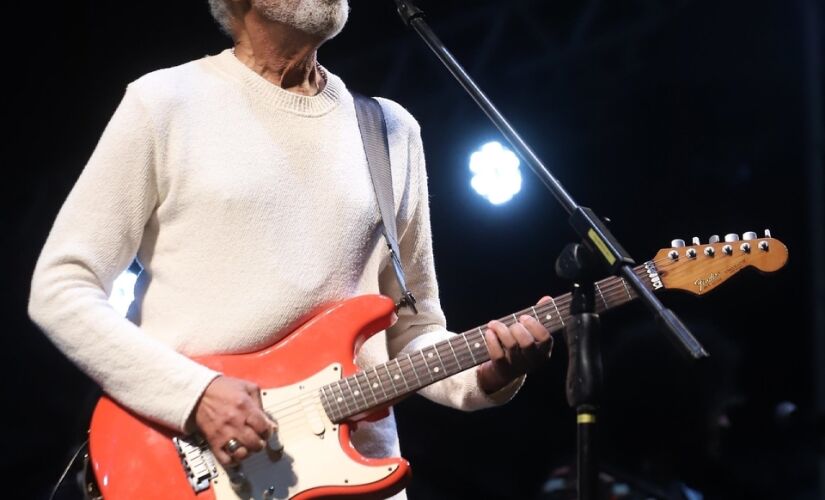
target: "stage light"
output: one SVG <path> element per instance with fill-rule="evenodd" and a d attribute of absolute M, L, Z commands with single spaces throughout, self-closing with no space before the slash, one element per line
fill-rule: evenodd
<path fill-rule="evenodd" d="M 498 205 L 509 201 L 521 188 L 522 179 L 519 167 L 520 163 L 518 157 L 510 150 L 502 146 L 499 142 L 494 141 L 486 144 L 471 155 L 469 169 L 474 174 L 471 180 L 471 185 L 475 191 L 493 204 Z"/>
<path fill-rule="evenodd" d="M 134 299 L 134 290 L 137 278 L 137 274 L 129 270 L 125 270 L 121 275 L 116 278 L 113 284 L 112 291 L 109 297 L 109 302 L 116 311 L 123 316 L 126 316 L 129 307 Z"/>

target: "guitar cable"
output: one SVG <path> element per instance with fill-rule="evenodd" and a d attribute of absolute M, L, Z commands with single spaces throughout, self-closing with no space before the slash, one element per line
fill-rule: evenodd
<path fill-rule="evenodd" d="M 53 500 L 59 488 L 64 481 L 69 472 L 76 462 L 78 457 L 83 450 L 87 447 L 88 443 L 88 437 L 77 449 L 67 465 L 63 471 L 60 477 L 54 487 L 49 497 L 49 500 Z"/>

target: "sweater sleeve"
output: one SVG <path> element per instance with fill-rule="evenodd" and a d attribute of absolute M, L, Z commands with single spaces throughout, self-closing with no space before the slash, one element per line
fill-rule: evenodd
<path fill-rule="evenodd" d="M 114 280 L 132 261 L 140 244 L 144 228 L 158 202 L 156 175 L 158 152 L 156 131 L 135 89 L 130 86 L 102 135 L 91 157 L 58 214 L 39 258 L 33 275 L 29 303 L 29 315 L 59 349 L 102 387 L 107 394 L 138 413 L 175 429 L 183 430 L 190 414 L 206 386 L 218 374 L 176 352 L 119 315 L 110 305 L 107 299 Z"/>
<path fill-rule="evenodd" d="M 412 122 L 409 138 L 410 198 L 410 211 L 407 224 L 399 228 L 399 248 L 407 284 L 417 301 L 418 315 L 406 308 L 400 309 L 397 322 L 387 331 L 389 355 L 395 357 L 400 354 L 416 351 L 456 334 L 447 330 L 445 317 L 440 304 L 433 256 L 428 191 L 424 155 L 419 126 L 410 116 Z M 476 410 L 505 403 L 514 396 L 523 383 L 524 376 L 493 394 L 488 395 L 480 387 L 476 367 L 447 378 L 420 390 L 420 394 L 437 403 L 462 410 Z M 391 264 L 383 269 L 380 278 L 381 292 L 393 298 L 401 296 Z"/>

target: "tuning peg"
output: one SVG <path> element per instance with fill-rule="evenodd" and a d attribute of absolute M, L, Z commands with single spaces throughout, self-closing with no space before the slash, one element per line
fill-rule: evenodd
<path fill-rule="evenodd" d="M 739 235 L 735 233 L 729 233 L 725 235 L 724 241 L 727 242 L 735 242 L 739 240 Z"/>
<path fill-rule="evenodd" d="M 769 229 L 765 229 L 764 233 L 766 238 L 771 238 L 771 233 Z"/>
<path fill-rule="evenodd" d="M 752 240 L 757 238 L 757 233 L 756 233 L 752 231 L 749 231 L 744 233 L 743 232 L 742 239 L 746 241 Z"/>
<path fill-rule="evenodd" d="M 676 248 L 684 247 L 686 242 L 682 239 L 675 239 L 671 241 L 671 247 Z"/>
<path fill-rule="evenodd" d="M 720 240 L 719 236 L 717 235 L 711 235 L 709 239 L 709 243 L 712 244 L 718 243 Z"/>
<path fill-rule="evenodd" d="M 692 244 L 697 246 L 701 244 L 700 238 L 698 236 L 694 236 L 692 239 Z"/>

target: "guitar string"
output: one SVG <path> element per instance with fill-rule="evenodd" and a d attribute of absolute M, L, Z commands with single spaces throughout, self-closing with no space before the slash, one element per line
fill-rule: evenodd
<path fill-rule="evenodd" d="M 281 442 L 288 442 L 292 436 L 299 435 L 307 436 L 314 433 L 304 411 L 299 411 L 277 417 L 279 425 L 279 437 Z M 260 452 L 251 455 L 243 460 L 243 469 L 248 475 L 262 472 L 271 467 L 272 462 L 266 453 Z M 533 306 L 536 311 L 543 309 L 543 312 L 556 310 L 558 304 L 564 305 L 570 301 L 561 299 L 557 301 L 554 300 L 539 306 Z M 317 405 L 317 411 L 324 411 L 319 396 L 321 388 L 317 392 L 300 396 L 298 400 L 306 400 L 311 397 L 310 404 Z M 470 361 L 471 350 L 461 352 L 456 358 L 457 366 L 461 366 L 463 361 L 457 358 L 463 358 L 464 362 Z M 613 297 L 617 295 L 617 286 L 611 286 L 609 291 L 607 287 L 601 292 Z M 411 354 L 409 359 L 413 362 L 413 369 L 415 369 L 415 362 L 413 356 L 422 350 Z M 336 437 L 340 431 L 336 426 L 336 430 L 332 431 L 332 438 Z M 447 343 L 442 342 L 427 349 L 437 349 L 439 344 L 443 345 Z M 476 329 L 460 334 L 465 336 L 471 333 Z M 353 398 L 354 406 L 358 408 L 357 399 Z M 297 417 L 287 418 L 295 413 L 299 413 Z M 621 296 L 625 295 L 626 291 L 620 290 Z M 401 368 L 402 373 L 406 368 Z M 625 287 L 619 283 L 622 289 Z M 445 367 L 445 371 L 449 370 Z"/>
<path fill-rule="evenodd" d="M 271 468 L 272 461 L 264 452 L 259 452 L 249 456 L 242 461 L 244 472 L 248 475 L 251 473 L 262 472 L 266 469 Z M 301 425 L 291 425 L 288 432 L 283 432 L 279 430 L 279 436 L 282 441 L 289 441 L 290 436 L 297 435 L 308 436 L 312 431 L 307 419 L 301 419 Z M 336 429 L 332 434 L 331 438 L 336 438 L 340 430 Z M 299 434 L 299 427 L 307 427 L 307 430 L 301 429 Z M 465 361 L 469 361 L 469 357 L 465 356 Z"/>
<path fill-rule="evenodd" d="M 637 296 L 631 291 L 628 299 L 624 299 L 628 294 L 629 289 L 624 285 L 620 279 L 616 278 L 609 285 L 600 287 L 601 294 L 610 307 L 614 307 L 608 303 L 618 298 L 622 298 L 622 304 Z M 531 309 L 534 309 L 542 315 L 547 312 L 553 312 L 556 308 L 566 309 L 571 300 L 569 293 L 552 300 L 550 300 L 543 304 L 538 306 L 534 306 L 529 309 L 525 310 L 525 314 L 531 312 Z M 284 424 L 288 423 L 288 417 L 296 413 L 303 413 L 302 411 L 285 413 L 283 411 L 295 406 L 299 405 L 303 406 L 304 401 L 303 396 L 296 400 L 293 398 L 267 408 L 267 411 L 282 413 L 278 423 Z M 412 355 L 419 354 L 416 352 L 409 357 L 411 365 L 410 367 L 401 368 L 400 375 L 408 379 L 410 374 L 420 370 L 424 364 L 412 358 Z M 378 399 L 373 396 L 374 404 L 381 404 L 401 395 L 398 391 L 392 388 L 393 396 L 385 401 L 384 398 Z M 359 394 L 353 394 L 347 403 L 351 402 L 353 407 L 357 409 L 361 409 L 361 405 L 355 396 L 358 396 Z M 557 321 L 550 320 L 553 324 L 549 325 L 552 330 L 561 326 L 561 318 L 556 314 Z M 360 394 L 366 394 L 365 396 L 361 396 L 362 400 L 369 405 L 368 392 L 361 390 Z M 318 392 L 306 395 L 311 399 L 320 399 Z M 511 316 L 504 318 L 504 323 L 510 325 L 516 322 L 510 319 Z M 356 384 L 360 387 L 361 382 L 353 378 Z M 472 329 L 461 336 L 473 332 L 478 329 Z M 440 347 L 447 347 L 450 345 L 445 342 Z M 382 388 L 382 392 L 386 392 L 386 388 Z M 410 385 L 405 379 L 405 385 Z M 342 408 L 338 404 L 339 412 Z M 602 309 L 600 305 L 597 309 Z M 365 371 L 357 373 L 367 373 Z M 366 379 L 369 381 L 368 374 Z M 426 349 L 432 349 L 432 346 Z M 326 384 L 325 387 L 332 384 Z M 323 388 L 319 387 L 319 391 Z M 349 411 L 349 407 L 345 410 Z M 343 392 L 340 393 L 344 396 Z M 392 361 L 388 361 L 390 364 Z M 346 406 L 350 406 L 348 403 Z"/>
<path fill-rule="evenodd" d="M 603 283 L 602 286 L 598 287 L 597 292 L 606 304 L 604 310 L 623 304 L 638 296 L 635 291 L 631 291 L 623 279 L 613 277 L 602 281 L 610 281 L 607 285 Z M 524 311 L 524 313 L 529 313 L 531 308 L 538 312 L 541 308 L 541 314 L 559 308 L 566 309 L 571 299 L 569 293 L 547 302 L 543 306 L 533 307 Z M 351 398 L 342 391 L 339 389 L 342 397 L 347 396 L 347 400 L 345 404 L 347 408 L 342 408 L 340 404 L 336 404 L 337 408 L 336 411 L 340 413 L 353 413 L 349 410 L 350 402 L 357 411 L 362 409 L 357 397 L 360 394 L 351 394 Z M 404 378 L 405 385 L 408 385 L 407 379 L 411 373 L 416 374 L 423 364 L 409 357 L 411 367 L 401 368 L 400 373 Z M 365 412 L 371 406 L 368 400 L 369 393 L 361 390 L 361 398 L 366 404 Z M 373 405 L 379 405 L 387 402 L 392 398 L 386 398 L 378 399 L 373 394 Z M 641 277 L 647 272 L 643 265 L 633 270 Z M 563 325 L 558 324 L 563 323 L 557 314 L 558 319 L 550 325 L 551 330 Z M 393 381 L 393 397 L 399 396 L 404 393 L 399 393 L 394 386 Z M 609 304 L 618 298 L 622 300 L 621 304 Z M 287 424 L 287 418 L 293 413 L 287 413 L 282 417 Z M 508 316 L 504 320 L 505 324 L 511 324 L 516 321 L 510 322 Z M 357 378 L 353 378 L 354 382 L 360 387 L 361 382 Z M 668 259 L 659 259 L 660 262 L 665 261 L 669 263 L 676 263 Z M 451 344 L 443 343 L 441 347 L 449 347 Z M 368 375 L 363 371 L 364 376 L 369 380 Z M 387 392 L 382 384 L 382 392 Z M 603 309 L 597 303 L 597 309 Z M 420 388 L 430 384 L 428 384 L 418 386 Z M 285 408 L 289 401 L 285 401 Z M 629 299 L 624 299 L 626 294 Z M 316 398 L 315 394 L 310 397 Z"/>
<path fill-rule="evenodd" d="M 605 286 L 604 284 L 598 289 L 605 304 L 604 310 L 614 306 L 609 303 L 620 297 L 623 303 L 635 297 L 635 293 L 630 291 L 623 279 L 613 278 L 611 282 Z M 361 383 L 357 378 L 352 378 L 361 390 L 359 394 L 352 393 L 351 398 L 340 389 L 341 397 L 347 396 L 345 403 L 346 408 L 342 408 L 341 404 L 336 404 L 339 414 L 343 409 L 348 413 L 350 412 L 349 407 L 351 402 L 356 411 L 362 409 L 357 397 L 360 393 L 362 399 L 369 409 L 371 405 L 368 400 L 369 393 L 363 390 Z M 554 309 L 558 309 L 560 306 L 565 309 L 571 300 L 569 293 L 558 298 L 546 302 L 545 305 L 535 306 L 531 308 L 537 312 L 541 309 L 541 315 Z M 421 369 L 423 364 L 409 357 L 411 366 L 401 368 L 400 375 L 404 377 L 405 386 L 410 384 L 406 381 L 409 377 L 410 373 L 414 374 Z M 288 400 L 281 403 L 280 407 L 271 407 L 268 411 L 283 411 L 291 406 L 293 407 L 302 401 L 292 401 Z M 392 398 L 377 398 L 373 394 L 373 405 L 379 405 L 387 402 Z M 552 329 L 559 327 L 562 319 L 557 316 L 558 319 L 548 326 Z M 295 412 L 283 413 L 281 417 L 283 424 L 288 423 L 287 418 Z M 393 398 L 402 394 L 393 387 Z M 509 321 L 509 317 L 504 319 L 505 324 L 511 324 L 516 321 Z M 364 372 L 360 372 L 366 377 L 369 383 L 369 377 L 365 370 Z M 644 273 L 644 267 L 635 270 L 635 271 Z M 449 347 L 451 344 L 443 343 L 440 347 Z M 313 399 L 317 397 L 317 393 L 308 395 Z M 386 392 L 386 388 L 381 385 L 382 392 Z M 626 294 L 629 299 L 624 299 Z M 525 310 L 525 313 L 530 312 L 530 310 Z M 602 309 L 600 305 L 597 309 Z M 606 281 L 611 280 L 609 277 Z"/>
<path fill-rule="evenodd" d="M 327 413 L 322 403 L 321 396 L 321 388 L 331 386 L 334 382 L 320 387 L 314 392 L 267 407 L 265 410 L 280 413 L 276 418 L 279 425 L 278 433 L 280 438 L 288 440 L 299 427 L 294 424 L 299 423 L 303 426 L 309 426 L 305 411 L 291 411 L 294 407 L 300 405 L 302 410 L 305 402 L 317 407 L 318 412 Z M 605 304 L 604 310 L 629 302 L 638 297 L 638 293 L 629 287 L 623 277 L 610 277 L 596 283 L 595 293 L 601 297 Z M 564 318 L 559 316 L 560 307 L 564 311 L 573 299 L 569 292 L 556 298 L 552 297 L 544 303 L 510 315 L 500 320 L 508 326 L 516 322 L 515 315 L 543 314 L 554 309 L 557 313 L 552 323 L 548 325 L 539 319 L 549 329 L 555 331 Z M 408 354 L 409 368 L 399 365 L 401 377 L 405 377 L 405 385 L 409 388 L 406 379 L 408 370 L 415 374 L 421 388 L 434 383 L 432 375 L 429 383 L 421 384 L 416 372 L 422 365 L 413 359 L 415 354 L 423 354 L 424 350 Z M 681 263 L 680 261 L 667 257 L 649 261 L 633 269 L 634 273 L 644 279 L 648 273 L 645 264 L 653 263 L 657 268 Z M 462 350 L 457 356 L 453 350 L 453 356 L 458 368 L 468 362 L 467 369 L 478 364 L 471 350 Z M 264 453 L 255 453 L 243 461 L 246 468 L 269 467 L 268 463 L 256 464 Z M 445 346 L 452 348 L 451 342 L 454 338 L 447 342 L 440 342 L 427 348 L 435 350 Z M 374 405 L 379 405 L 390 401 L 378 400 L 373 390 Z M 465 338 L 481 326 L 458 335 Z M 356 377 L 359 372 L 344 378 L 352 377 L 360 389 L 360 383 Z M 359 409 L 357 399 L 353 397 L 354 408 Z M 618 298 L 622 301 L 611 306 L 610 302 Z M 382 383 L 381 387 L 386 399 L 386 390 Z M 368 383 L 370 377 L 363 371 Z M 366 396 L 361 397 L 368 404 Z M 397 393 L 393 382 L 393 391 Z M 423 364 L 429 367 L 425 360 Z M 597 305 L 596 310 L 602 309 Z M 342 408 L 338 405 L 339 413 Z M 450 371 L 445 367 L 445 371 Z M 514 320 L 510 321 L 511 316 Z"/>
<path fill-rule="evenodd" d="M 542 305 L 534 306 L 522 312 L 526 314 L 534 310 L 542 315 L 559 308 L 566 308 L 570 301 L 570 294 L 568 293 L 557 298 L 549 300 Z M 622 283 L 622 279 L 615 278 L 606 286 L 600 286 L 601 294 L 606 299 L 609 297 L 611 301 L 619 297 L 623 297 L 628 294 L 628 288 Z M 267 411 L 281 412 L 289 407 L 301 402 L 301 399 L 294 401 L 290 399 L 268 408 Z M 549 325 L 551 328 L 560 326 L 561 318 L 556 314 L 557 321 L 553 321 L 553 324 Z M 421 368 L 422 363 L 412 360 L 413 368 Z M 504 318 L 505 324 L 516 322 L 514 321 L 510 322 L 510 316 Z M 631 290 L 629 298 L 636 298 Z M 643 267 L 640 269 L 636 269 L 637 272 L 645 272 Z M 394 388 L 393 390 L 394 396 L 399 393 Z M 402 373 L 406 374 L 407 370 L 402 370 Z M 357 401 L 353 401 L 357 408 Z M 467 331 L 472 332 L 477 329 Z M 382 388 L 382 392 L 387 390 Z"/>
<path fill-rule="evenodd" d="M 634 291 L 631 294 L 623 279 L 614 279 L 608 286 L 604 286 L 597 288 L 597 292 L 601 295 L 605 303 L 605 310 L 609 309 L 615 306 L 622 305 L 637 297 Z M 305 426 L 312 432 L 306 417 L 305 412 L 298 412 L 297 418 L 288 418 L 297 412 L 292 412 L 282 415 L 279 419 L 280 426 L 279 435 L 282 439 L 287 440 L 299 430 L 299 426 L 294 424 L 300 424 L 301 428 Z M 571 301 L 569 293 L 556 299 L 550 300 L 543 306 L 533 306 L 531 309 L 536 312 L 542 308 L 542 313 L 549 311 L 551 306 L 557 310 L 560 304 L 564 309 Z M 469 364 L 473 355 L 471 350 L 461 351 L 459 355 L 454 355 L 456 368 L 460 368 L 464 363 L 468 363 L 467 368 L 481 364 L 472 359 L 473 363 Z M 417 352 L 408 356 L 409 367 L 402 367 L 399 362 L 398 366 L 403 377 L 408 377 L 411 368 L 414 375 L 416 369 L 420 368 L 420 364 L 415 361 L 413 357 Z M 318 412 L 325 412 L 320 397 L 320 393 L 321 387 L 313 394 L 307 394 L 303 399 L 309 399 L 311 404 L 318 405 Z M 441 342 L 433 346 L 428 347 L 427 349 L 440 349 L 444 347 L 452 347 L 451 343 L 447 342 Z M 259 458 L 254 457 L 264 454 L 259 453 L 249 457 L 245 463 L 249 460 L 256 460 L 249 464 L 249 467 L 257 468 L 255 462 L 261 462 Z M 364 411 L 368 411 L 369 405 L 366 392 L 362 392 L 362 398 L 367 405 Z M 357 399 L 353 396 L 352 403 L 356 409 L 360 409 Z M 351 376 L 360 389 L 360 382 L 356 377 L 358 372 Z M 618 297 L 621 299 L 621 303 L 612 305 L 609 303 Z M 375 405 L 379 405 L 379 401 L 373 391 L 373 400 Z M 644 274 L 647 272 L 642 268 L 633 270 Z M 510 322 L 507 316 L 502 322 L 513 324 L 515 321 Z M 268 463 L 261 463 L 257 467 L 269 467 Z M 474 330 L 470 330 L 460 336 L 466 336 Z M 551 328 L 558 326 L 558 321 L 553 325 L 548 325 Z M 364 374 L 369 383 L 369 378 L 365 371 Z M 308 435 L 302 430 L 301 435 Z M 395 385 L 393 381 L 394 392 L 395 390 Z M 383 404 L 389 401 L 382 401 Z M 601 309 L 598 305 L 596 309 Z M 382 392 L 386 391 L 382 387 Z M 429 385 L 429 383 L 420 386 Z M 629 296 L 626 300 L 625 296 Z M 423 354 L 423 350 L 419 352 Z M 445 366 L 445 370 L 449 370 Z M 452 341 L 456 339 L 449 339 Z"/>
<path fill-rule="evenodd" d="M 617 305 L 621 305 L 637 297 L 637 293 L 628 287 L 625 278 L 615 277 L 609 277 L 597 283 L 596 293 L 605 303 L 604 311 Z M 287 410 L 299 405 L 303 407 L 304 397 L 307 397 L 306 401 L 321 400 L 320 392 L 323 387 L 319 387 L 318 392 L 310 394 L 297 398 L 292 398 L 266 409 L 269 411 L 281 413 L 279 424 L 287 427 L 290 422 L 289 417 L 296 414 L 300 416 L 306 412 L 300 411 L 292 411 L 288 413 L 282 413 Z M 541 315 L 553 309 L 566 309 L 572 299 L 570 297 L 570 292 L 556 298 L 552 298 L 542 305 L 532 307 L 506 317 L 502 321 L 509 326 L 515 323 L 515 321 L 510 322 L 509 318 L 515 314 L 522 315 L 541 310 Z M 369 377 L 365 371 L 363 371 L 344 378 L 353 379 L 360 389 L 361 398 L 367 406 L 367 410 L 371 406 L 384 404 L 393 398 L 377 398 L 373 394 L 373 404 L 371 405 L 368 400 L 368 393 L 364 391 L 360 386 L 361 382 L 354 376 L 358 373 L 363 373 L 369 383 Z M 667 257 L 653 260 L 634 268 L 634 272 L 643 279 L 647 274 L 647 270 L 644 265 L 649 263 L 670 265 L 675 264 L 680 264 L 679 260 L 674 260 Z M 416 374 L 423 365 L 409 356 L 410 368 L 401 368 L 399 373 L 404 379 L 405 386 L 409 387 L 407 380 L 410 373 Z M 362 407 L 358 401 L 357 394 L 352 394 L 351 390 L 352 398 L 345 402 L 347 408 L 343 413 L 351 413 L 348 407 L 350 402 L 356 410 L 361 410 Z M 431 381 L 426 384 L 419 384 L 418 388 L 412 391 L 402 392 L 398 392 L 395 388 L 394 382 L 390 381 L 393 385 L 394 398 L 421 388 L 433 383 L 431 376 Z M 552 328 L 560 326 L 559 323 L 563 323 L 564 317 L 559 317 L 557 312 L 558 321 L 553 321 L 553 324 L 549 325 Z M 622 299 L 622 303 L 613 305 L 609 303 L 618 297 Z M 342 413 L 343 410 L 336 400 L 337 413 Z M 441 347 L 450 347 L 451 344 L 444 342 Z M 386 393 L 386 389 L 381 385 L 382 392 Z M 472 332 L 477 329 L 473 329 L 460 336 Z M 346 396 L 343 391 L 339 389 L 342 396 Z M 326 384 L 323 388 L 336 383 Z M 628 295 L 627 301 L 623 298 Z M 596 309 L 602 309 L 598 305 Z"/>

